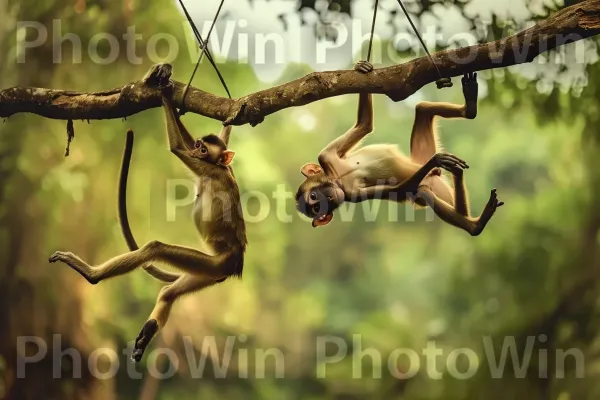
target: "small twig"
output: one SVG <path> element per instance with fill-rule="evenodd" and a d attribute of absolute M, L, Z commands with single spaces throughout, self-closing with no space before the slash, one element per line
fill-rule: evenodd
<path fill-rule="evenodd" d="M 74 128 L 74 124 L 72 119 L 69 119 L 67 123 L 67 144 L 65 153 L 65 157 L 68 157 L 70 153 L 70 145 L 75 136 Z"/>

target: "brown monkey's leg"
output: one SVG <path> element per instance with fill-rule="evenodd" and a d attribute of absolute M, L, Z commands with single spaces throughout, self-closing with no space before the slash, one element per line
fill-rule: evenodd
<path fill-rule="evenodd" d="M 127 273 L 137 268 L 152 262 L 164 262 L 185 272 L 194 275 L 205 275 L 217 280 L 228 276 L 226 259 L 229 254 L 212 256 L 190 248 L 165 244 L 158 241 L 151 241 L 138 250 L 115 257 L 96 267 L 91 266 L 70 252 L 56 252 L 48 259 L 51 263 L 62 261 L 77 271 L 92 284 L 96 284 L 102 280 Z"/>
<path fill-rule="evenodd" d="M 441 199 L 427 186 L 421 186 L 418 193 L 418 197 L 424 200 L 426 204 L 432 207 L 437 216 L 447 223 L 460 228 L 466 231 L 473 236 L 477 236 L 482 232 L 486 225 L 493 215 L 498 207 L 502 206 L 504 202 L 499 202 L 497 198 L 496 189 L 491 190 L 490 198 L 484 210 L 480 216 L 476 218 L 471 217 L 461 214 L 452 206 Z"/>
<path fill-rule="evenodd" d="M 168 319 L 173 303 L 182 296 L 188 294 L 201 290 L 216 283 L 215 280 L 207 276 L 200 276 L 184 275 L 175 282 L 162 288 L 159 294 L 154 308 L 148 320 L 143 327 L 136 339 L 133 351 L 131 358 L 138 362 L 141 360 L 146 348 L 158 331 L 164 327 Z"/>

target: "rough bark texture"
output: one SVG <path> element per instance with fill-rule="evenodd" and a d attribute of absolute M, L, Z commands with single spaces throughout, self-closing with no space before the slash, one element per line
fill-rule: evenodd
<path fill-rule="evenodd" d="M 388 95 L 393 101 L 403 100 L 427 84 L 433 82 L 438 78 L 435 68 L 425 56 L 400 65 L 378 69 L 367 75 L 348 70 L 313 73 L 294 81 L 236 99 L 230 99 L 216 96 L 195 88 L 190 89 L 184 105 L 186 110 L 233 125 L 250 124 L 254 126 L 263 121 L 266 116 L 286 108 L 299 106 L 330 97 L 353 93 L 368 92 Z M 459 76 L 467 72 L 503 67 L 530 62 L 541 53 L 600 33 L 600 0 L 587 0 L 562 10 L 526 30 L 498 41 L 439 52 L 432 56 L 445 78 Z M 0 117 L 8 117 L 17 113 L 27 112 L 50 118 L 67 120 L 72 119 L 93 120 L 123 118 L 161 105 L 161 92 L 141 80 L 104 92 L 89 93 L 37 88 L 16 87 L 0 91 Z M 172 95 L 175 105 L 181 107 L 185 84 L 173 81 L 174 88 Z"/>

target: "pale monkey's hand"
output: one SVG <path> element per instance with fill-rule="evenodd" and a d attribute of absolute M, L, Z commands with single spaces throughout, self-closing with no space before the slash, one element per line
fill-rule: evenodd
<path fill-rule="evenodd" d="M 469 167 L 467 163 L 463 160 L 456 156 L 448 153 L 436 153 L 430 160 L 431 166 L 434 168 L 440 168 L 448 171 L 454 175 L 461 175 L 464 169 L 468 169 Z"/>
<path fill-rule="evenodd" d="M 374 67 L 373 66 L 370 62 L 366 61 L 360 61 L 355 64 L 354 69 L 355 70 L 362 73 L 366 74 L 372 71 L 373 71 Z"/>

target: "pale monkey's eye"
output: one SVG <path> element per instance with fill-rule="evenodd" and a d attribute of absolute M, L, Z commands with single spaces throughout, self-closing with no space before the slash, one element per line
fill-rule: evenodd
<path fill-rule="evenodd" d="M 207 149 L 206 147 L 202 147 L 200 151 L 202 153 L 200 154 L 205 154 L 207 153 Z"/>
<path fill-rule="evenodd" d="M 317 196 L 316 191 L 315 193 L 314 191 L 310 193 L 310 199 L 314 201 L 318 200 L 317 199 Z"/>
<path fill-rule="evenodd" d="M 202 144 L 203 143 L 199 140 L 197 140 L 194 145 L 195 148 L 200 148 Z"/>

